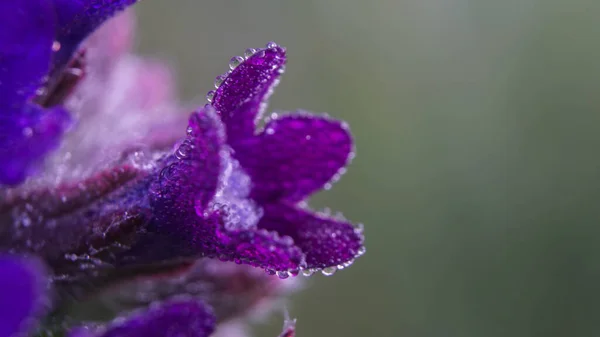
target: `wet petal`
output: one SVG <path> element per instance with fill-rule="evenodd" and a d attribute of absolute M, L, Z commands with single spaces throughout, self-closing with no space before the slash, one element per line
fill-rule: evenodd
<path fill-rule="evenodd" d="M 60 43 L 60 47 L 55 56 L 54 66 L 60 68 L 68 61 L 81 42 L 107 20 L 120 11 L 135 3 L 138 0 L 54 0 L 59 28 L 56 40 Z"/>
<path fill-rule="evenodd" d="M 31 96 L 42 83 L 43 78 L 49 70 L 52 47 L 55 31 L 55 22 L 51 2 L 43 0 L 30 0 L 26 1 L 0 1 L 0 65 L 0 114 L 9 114 L 5 109 L 9 107 L 15 108 L 21 105 Z M 21 114 L 19 110 L 13 110 L 13 113 Z"/>
<path fill-rule="evenodd" d="M 70 119 L 67 111 L 60 106 L 45 110 L 38 106 L 28 102 L 17 112 L 12 116 L 0 116 L 0 163 L 0 184 L 17 184 L 23 181 L 25 177 L 34 171 L 36 166 L 48 152 L 58 147 L 62 135 L 69 123 Z"/>
<path fill-rule="evenodd" d="M 39 256 L 50 268 L 56 291 L 68 294 L 70 299 L 74 289 L 73 282 L 104 268 L 114 266 L 116 257 L 134 243 L 150 218 L 147 199 L 148 183 L 143 173 L 128 167 L 122 167 L 100 173 L 86 180 L 77 183 L 60 185 L 54 188 L 29 192 L 9 191 L 5 193 L 0 192 L 0 222 L 7 226 L 0 226 L 0 251 L 8 251 L 19 253 L 30 253 Z"/>
<path fill-rule="evenodd" d="M 146 312 L 134 314 L 123 321 L 109 325 L 106 331 L 95 336 L 102 337 L 207 337 L 214 331 L 215 323 L 215 317 L 210 308 L 203 303 L 196 300 L 188 299 L 180 299 L 153 306 Z M 83 334 L 80 329 L 70 336 L 89 336 L 89 334 Z"/>
<path fill-rule="evenodd" d="M 213 94 L 212 104 L 220 114 L 226 128 L 229 143 L 233 144 L 239 139 L 243 139 L 254 134 L 256 122 L 266 105 L 266 101 L 284 69 L 286 58 L 284 49 L 274 44 L 270 44 L 267 48 L 260 49 L 239 64 L 230 72 L 222 76 L 218 82 L 222 82 Z M 244 109 L 238 109 L 245 103 Z"/>
<path fill-rule="evenodd" d="M 9 256 L 0 256 L 0 274 L 4 277 L 0 277 L 0 336 L 12 336 L 31 329 L 33 321 L 40 313 L 44 307 L 46 300 L 46 281 L 44 267 L 36 260 L 25 259 L 21 257 Z"/>
<path fill-rule="evenodd" d="M 222 259 L 247 264 L 269 270 L 284 272 L 299 270 L 302 264 L 304 257 L 301 250 L 291 242 L 274 231 L 256 230 L 238 230 L 230 231 L 222 227 L 218 229 L 217 238 L 217 250 L 218 256 Z"/>
<path fill-rule="evenodd" d="M 321 188 L 330 181 L 339 177 L 352 154 L 352 140 L 346 125 L 341 122 L 322 117 L 318 117 L 307 114 L 294 114 L 272 120 L 266 125 L 264 130 L 261 134 L 238 145 L 234 154 L 246 172 L 251 176 L 253 183 L 252 198 L 260 203 L 283 199 L 291 201 L 300 201 Z"/>
<path fill-rule="evenodd" d="M 191 221 L 197 217 L 196 213 L 202 214 L 210 201 L 215 194 L 222 165 L 221 161 L 224 138 L 222 126 L 212 107 L 195 113 L 190 117 L 188 129 L 188 137 L 180 144 L 175 153 L 167 162 L 152 186 L 151 203 L 155 213 L 158 226 L 163 227 L 168 231 L 174 231 L 182 222 Z"/>
<path fill-rule="evenodd" d="M 350 263 L 363 252 L 363 238 L 362 233 L 348 222 L 334 219 L 312 213 L 307 210 L 284 204 L 275 204 L 264 207 L 265 213 L 259 224 L 259 228 L 277 231 L 281 235 L 288 235 L 294 240 L 294 244 L 301 248 L 306 257 L 307 269 L 321 269 L 331 267 L 343 266 Z"/>

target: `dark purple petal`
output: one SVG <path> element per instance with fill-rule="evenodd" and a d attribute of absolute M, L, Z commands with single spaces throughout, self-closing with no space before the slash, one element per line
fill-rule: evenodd
<path fill-rule="evenodd" d="M 287 271 L 298 271 L 303 263 L 303 255 L 301 250 L 288 238 L 280 236 L 277 232 L 273 231 L 259 230 L 254 229 L 248 230 L 228 230 L 222 226 L 218 229 L 217 236 L 217 253 L 222 259 L 232 261 L 248 264 L 265 269 L 280 272 L 282 277 L 288 277 Z"/>
<path fill-rule="evenodd" d="M 54 0 L 59 29 L 56 39 L 60 47 L 55 56 L 54 67 L 61 68 L 68 61 L 80 43 L 103 23 L 115 14 L 120 11 L 135 3 L 138 0 Z"/>
<path fill-rule="evenodd" d="M 79 327 L 73 329 L 69 331 L 68 337 L 94 337 L 95 335 L 93 329 L 89 329 L 84 327 Z"/>
<path fill-rule="evenodd" d="M 354 228 L 349 222 L 338 220 L 315 214 L 309 211 L 281 203 L 264 206 L 264 215 L 259 224 L 259 228 L 277 231 L 281 235 L 288 235 L 293 239 L 296 246 L 300 247 L 305 255 L 308 269 L 321 269 L 348 265 L 357 257 L 363 253 L 363 236 L 360 229 Z"/>
<path fill-rule="evenodd" d="M 170 158 L 151 188 L 151 204 L 155 215 L 154 230 L 158 234 L 148 245 L 164 244 L 166 236 L 170 238 L 169 243 L 162 249 L 156 252 L 152 259 L 163 259 L 175 256 L 196 255 L 215 257 L 231 261 L 235 260 L 268 269 L 279 270 L 298 269 L 302 258 L 300 250 L 287 240 L 278 237 L 277 233 L 264 231 L 255 231 L 255 227 L 251 228 L 233 226 L 229 216 L 233 209 L 227 205 L 208 205 L 215 196 L 221 173 L 228 160 L 223 148 L 224 136 L 220 122 L 214 113 L 211 106 L 204 110 L 196 113 L 191 117 L 188 130 L 188 137 L 175 152 L 175 156 Z"/>
<path fill-rule="evenodd" d="M 255 51 L 250 49 L 249 56 L 238 65 L 230 72 L 219 77 L 216 82 L 219 86 L 214 93 L 209 93 L 210 100 L 220 115 L 226 127 L 228 138 L 228 143 L 233 144 L 239 139 L 243 139 L 254 134 L 256 123 L 265 107 L 267 99 L 283 71 L 286 59 L 285 50 L 271 42 L 266 48 Z M 243 103 L 247 103 L 243 109 L 239 109 Z"/>
<path fill-rule="evenodd" d="M 179 146 L 172 157 L 168 161 L 151 187 L 151 202 L 159 226 L 164 227 L 170 232 L 186 221 L 193 221 L 198 215 L 202 215 L 208 204 L 216 192 L 222 165 L 222 148 L 224 141 L 224 136 L 221 123 L 215 114 L 212 107 L 195 113 L 190 117 L 188 129 L 188 136 Z"/>
<path fill-rule="evenodd" d="M 26 1 L 0 1 L 0 115 L 15 114 L 20 114 L 20 110 L 14 110 L 27 100 L 40 86 L 49 69 L 55 30 L 55 19 L 51 2 L 44 0 L 30 0 Z M 5 110 L 12 107 L 13 110 Z"/>
<path fill-rule="evenodd" d="M 35 167 L 48 152 L 58 147 L 62 134 L 69 125 L 70 119 L 68 112 L 61 107 L 56 107 L 46 110 L 32 103 L 27 103 L 17 112 L 0 117 L 0 164 L 0 184 L 17 184 L 24 180 L 27 175 L 31 174 Z"/>
<path fill-rule="evenodd" d="M 266 203 L 281 199 L 291 201 L 300 201 L 321 188 L 330 181 L 339 177 L 352 154 L 352 140 L 347 127 L 344 123 L 326 118 L 313 116 L 308 114 L 294 114 L 283 117 L 273 119 L 265 126 L 265 130 L 259 135 L 239 143 L 235 150 L 234 155 L 252 179 L 253 185 L 251 196 L 260 203 Z"/>
<path fill-rule="evenodd" d="M 0 285 L 0 336 L 12 336 L 25 331 L 31 329 L 33 321 L 43 308 L 46 301 L 46 281 L 44 268 L 37 260 L 33 260 L 20 257 L 4 255 L 0 257 Z"/>
<path fill-rule="evenodd" d="M 205 337 L 210 336 L 214 330 L 215 324 L 215 317 L 210 308 L 203 303 L 196 300 L 188 299 L 182 299 L 172 301 L 151 307 L 148 311 L 141 313 L 134 314 L 124 321 L 109 326 L 105 332 L 94 335 L 100 337 Z M 69 337 L 91 336 L 78 328 Z"/>
<path fill-rule="evenodd" d="M 30 253 L 38 255 L 52 268 L 53 276 L 70 276 L 83 273 L 91 267 L 101 267 L 107 264 L 113 263 L 114 255 L 124 249 L 136 239 L 137 231 L 147 223 L 150 217 L 147 197 L 148 183 L 144 173 L 131 167 L 125 166 L 98 173 L 86 180 L 42 190 L 28 192 L 10 191 L 0 194 L 0 223 L 7 225 L 0 227 L 0 251 L 10 251 L 20 253 Z"/>

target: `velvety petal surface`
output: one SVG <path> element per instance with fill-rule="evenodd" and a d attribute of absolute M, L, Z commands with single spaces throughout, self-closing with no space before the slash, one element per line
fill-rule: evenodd
<path fill-rule="evenodd" d="M 216 81 L 218 87 L 214 93 L 210 93 L 212 104 L 219 113 L 226 127 L 228 141 L 234 148 L 237 141 L 248 137 L 254 134 L 257 121 L 266 106 L 266 100 L 272 91 L 284 69 L 286 58 L 285 49 L 271 42 L 266 48 L 257 50 L 252 49 L 248 51 L 245 59 L 240 57 L 232 59 L 232 65 L 242 62 L 229 72 L 218 77 Z M 238 109 L 245 103 L 244 109 Z"/>
<path fill-rule="evenodd" d="M 276 232 L 256 231 L 255 224 L 240 224 L 238 216 L 232 216 L 237 210 L 235 201 L 231 204 L 227 198 L 218 198 L 224 191 L 216 191 L 221 177 L 229 159 L 224 144 L 224 135 L 221 124 L 212 107 L 209 106 L 191 117 L 188 129 L 188 135 L 170 159 L 151 188 L 151 204 L 155 215 L 154 228 L 157 234 L 156 239 L 149 246 L 165 241 L 166 236 L 171 238 L 171 243 L 159 251 L 162 256 L 153 257 L 162 259 L 173 256 L 190 255 L 200 255 L 220 258 L 224 260 L 237 261 L 269 269 L 280 270 L 298 269 L 302 259 L 302 253 L 291 241 L 280 237 Z M 214 203 L 216 197 L 220 202 Z"/>
<path fill-rule="evenodd" d="M 234 154 L 244 169 L 252 177 L 253 186 L 251 197 L 261 203 L 265 203 L 277 200 L 300 201 L 319 189 L 340 174 L 352 155 L 352 140 L 347 126 L 342 122 L 323 117 L 318 117 L 303 112 L 273 119 L 266 125 L 263 133 L 239 143 Z"/>
<path fill-rule="evenodd" d="M 214 331 L 215 323 L 215 317 L 210 308 L 203 303 L 192 299 L 174 300 L 153 306 L 145 312 L 134 314 L 123 321 L 110 325 L 105 332 L 93 335 L 98 337 L 207 337 Z M 76 337 L 91 336 L 92 334 L 86 332 L 79 329 L 73 332 L 69 337 Z"/>
<path fill-rule="evenodd" d="M 259 228 L 277 231 L 281 235 L 288 235 L 294 240 L 294 244 L 299 247 L 306 256 L 307 269 L 321 269 L 348 264 L 363 253 L 363 236 L 360 230 L 354 227 L 348 222 L 327 217 L 302 209 L 297 208 L 292 205 L 282 203 L 264 206 L 264 214 L 259 223 Z"/>
<path fill-rule="evenodd" d="M 0 2 L 0 115 L 20 114 L 20 110 L 13 110 L 25 102 L 29 97 L 33 95 L 42 82 L 49 69 L 56 24 L 52 6 L 50 1 L 42 0 L 33 0 L 23 1 L 9 0 Z M 8 111 L 7 108 L 14 108 Z"/>
<path fill-rule="evenodd" d="M 211 107 L 194 113 L 190 118 L 187 137 L 177 148 L 174 155 L 169 158 L 151 188 L 151 203 L 154 210 L 158 225 L 169 231 L 173 231 L 188 221 L 192 221 L 203 214 L 209 202 L 215 196 L 222 165 L 222 155 L 224 136 L 221 123 Z"/>
<path fill-rule="evenodd" d="M 20 332 L 28 331 L 31 327 L 32 321 L 39 314 L 46 300 L 46 281 L 44 268 L 38 261 L 14 256 L 0 255 L 0 296 L 0 336 L 12 336 Z"/>
<path fill-rule="evenodd" d="M 62 134 L 69 125 L 70 119 L 67 111 L 60 106 L 48 109 L 43 109 L 37 105 L 30 103 L 26 103 L 16 112 L 7 116 L 0 115 L 0 163 L 0 184 L 17 184 L 24 180 L 27 175 L 31 174 L 35 167 L 45 154 L 59 146 Z"/>

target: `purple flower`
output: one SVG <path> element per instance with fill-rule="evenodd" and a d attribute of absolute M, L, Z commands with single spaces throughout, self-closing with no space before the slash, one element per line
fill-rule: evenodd
<path fill-rule="evenodd" d="M 353 156 L 352 138 L 346 123 L 303 111 L 270 115 L 263 128 L 259 127 L 269 97 L 285 68 L 286 50 L 273 42 L 260 49 L 251 49 L 231 60 L 229 72 L 216 78 L 216 90 L 206 95 L 210 103 L 192 113 L 185 125 L 172 98 L 168 71 L 161 64 L 129 54 L 132 21 L 129 12 L 98 29 L 111 15 L 136 1 L 84 1 L 66 0 L 21 2 L 12 0 L 0 5 L 0 119 L 0 184 L 16 185 L 0 189 L 0 253 L 0 273 L 11 276 L 0 287 L 0 312 L 12 308 L 0 326 L 0 336 L 31 331 L 33 322 L 50 312 L 53 323 L 80 301 L 111 298 L 122 317 L 107 325 L 88 322 L 70 332 L 71 336 L 109 337 L 124 336 L 208 336 L 219 331 L 263 307 L 269 308 L 290 283 L 284 278 L 321 271 L 327 275 L 348 266 L 364 252 L 362 228 L 340 217 L 310 211 L 306 201 L 311 195 L 338 180 Z M 290 337 L 296 332 L 293 324 L 287 323 L 281 336 Z"/>
<path fill-rule="evenodd" d="M 61 137 L 70 123 L 70 116 L 57 97 L 65 94 L 65 75 L 64 70 L 79 44 L 102 23 L 116 12 L 135 2 L 134 0 L 114 0 L 110 1 L 82 0 L 75 1 L 69 0 L 36 0 L 22 1 L 11 0 L 0 3 L 0 20 L 2 29 L 0 35 L 0 127 L 0 184 L 14 185 L 23 181 L 47 153 L 58 146 Z"/>

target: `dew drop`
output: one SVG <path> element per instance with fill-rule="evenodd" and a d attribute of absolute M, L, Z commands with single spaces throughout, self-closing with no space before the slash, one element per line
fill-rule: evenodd
<path fill-rule="evenodd" d="M 278 44 L 276 42 L 272 41 L 271 41 L 267 43 L 266 46 L 267 49 L 270 49 L 278 47 Z"/>
<path fill-rule="evenodd" d="M 215 88 L 219 88 L 226 78 L 226 76 L 222 75 L 220 75 L 216 77 L 214 83 Z"/>
<path fill-rule="evenodd" d="M 215 93 L 216 92 L 211 90 L 207 93 L 206 98 L 210 103 L 212 103 L 214 98 Z"/>
<path fill-rule="evenodd" d="M 357 255 L 360 256 L 365 254 L 366 252 L 366 247 L 362 246 L 364 247 L 359 248 L 358 252 L 357 250 Z"/>
<path fill-rule="evenodd" d="M 281 279 L 287 279 L 289 277 L 289 273 L 286 271 L 277 271 L 277 276 Z"/>
<path fill-rule="evenodd" d="M 177 159 L 181 160 L 186 158 L 190 155 L 192 147 L 188 140 L 185 140 L 178 148 L 176 152 L 175 150 L 175 155 Z"/>
<path fill-rule="evenodd" d="M 229 67 L 232 71 L 234 69 L 241 64 L 244 60 L 244 58 L 240 56 L 236 56 L 232 58 L 231 59 L 229 63 Z"/>
<path fill-rule="evenodd" d="M 302 275 L 308 277 L 313 275 L 314 274 L 314 270 L 310 269 L 306 269 L 302 270 Z"/>
<path fill-rule="evenodd" d="M 256 49 L 252 48 L 249 48 L 245 50 L 244 55 L 245 58 L 249 58 L 250 57 L 256 53 Z"/>
<path fill-rule="evenodd" d="M 337 270 L 337 267 L 333 266 L 332 267 L 328 267 L 321 270 L 322 274 L 326 276 L 330 276 L 334 275 Z"/>
<path fill-rule="evenodd" d="M 269 275 L 275 275 L 276 273 L 274 270 L 270 269 L 265 269 L 265 273 Z"/>

